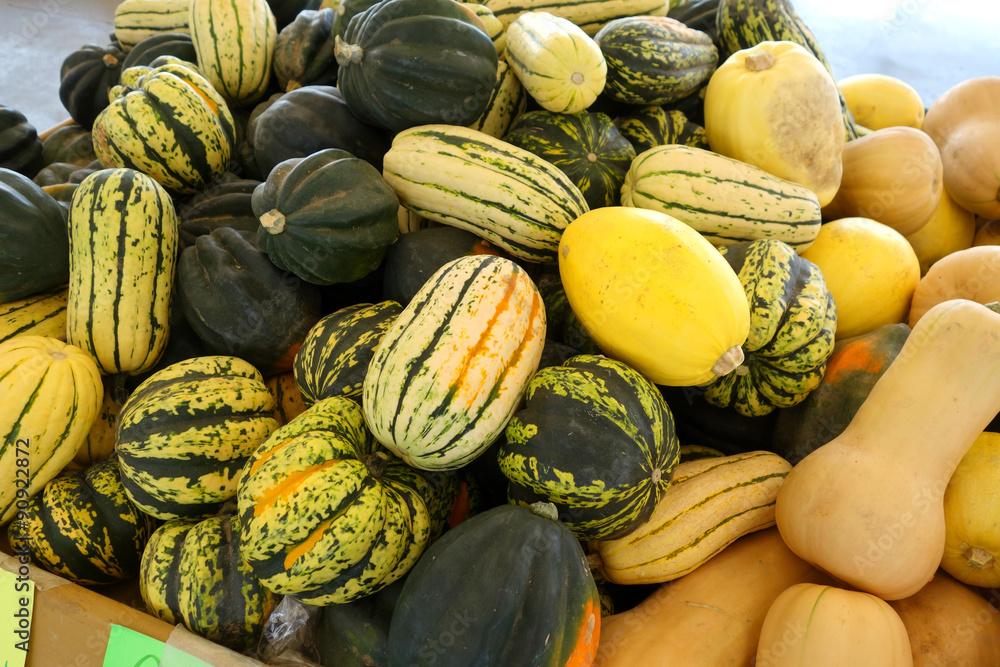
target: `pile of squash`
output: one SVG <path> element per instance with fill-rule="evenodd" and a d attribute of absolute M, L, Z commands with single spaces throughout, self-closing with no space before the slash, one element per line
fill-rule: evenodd
<path fill-rule="evenodd" d="M 907 82 L 874 73 L 837 81 L 810 31 L 787 0 L 629 0 L 547 3 L 543 0 L 122 0 L 110 44 L 72 52 L 62 67 L 60 97 L 71 119 L 41 136 L 15 108 L 0 107 L 0 514 L 11 551 L 82 585 L 99 586 L 136 577 L 149 612 L 248 655 L 265 655 L 262 629 L 276 610 L 311 609 L 311 640 L 295 650 L 321 665 L 798 666 L 1000 666 L 1000 77 L 960 81 L 927 108 Z"/>

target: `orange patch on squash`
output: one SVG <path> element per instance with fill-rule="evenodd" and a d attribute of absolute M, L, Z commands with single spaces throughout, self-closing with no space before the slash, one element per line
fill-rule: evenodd
<path fill-rule="evenodd" d="M 878 347 L 881 341 L 873 338 L 869 338 L 852 342 L 836 351 L 829 361 L 824 377 L 824 383 L 836 383 L 842 381 L 847 374 L 859 372 L 863 372 L 872 374 L 880 372 L 886 368 L 888 359 L 886 352 Z"/>
<path fill-rule="evenodd" d="M 587 603 L 584 616 L 585 620 L 572 651 L 563 667 L 590 667 L 595 659 L 599 641 L 601 616 L 599 606 L 593 596 Z"/>
<path fill-rule="evenodd" d="M 254 516 L 258 516 L 280 499 L 286 499 L 314 473 L 339 463 L 340 459 L 334 459 L 317 465 L 311 466 L 297 473 L 290 474 L 279 484 L 267 492 L 255 505 Z"/>
<path fill-rule="evenodd" d="M 290 568 L 299 557 L 313 549 L 333 521 L 333 517 L 322 523 L 310 534 L 308 538 L 289 551 L 284 560 L 284 566 L 286 570 Z"/>

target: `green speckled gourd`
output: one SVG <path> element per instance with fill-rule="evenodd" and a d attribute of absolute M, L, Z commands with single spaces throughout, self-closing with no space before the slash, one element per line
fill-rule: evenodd
<path fill-rule="evenodd" d="M 294 367 L 296 383 L 307 407 L 325 398 L 341 396 L 360 401 L 364 379 L 375 350 L 386 332 L 402 311 L 402 306 L 393 300 L 374 304 L 358 304 L 341 309 L 324 317 L 310 331 L 296 355 Z"/>
<path fill-rule="evenodd" d="M 704 396 L 709 403 L 721 407 L 733 406 L 740 414 L 752 417 L 767 415 L 778 407 L 790 407 L 804 400 L 822 381 L 827 360 L 833 352 L 837 317 L 836 306 L 818 267 L 800 256 L 788 245 L 780 241 L 762 239 L 720 247 L 720 251 L 741 279 L 750 304 L 750 333 L 743 347 L 745 360 L 735 371 L 716 380 L 707 387 Z"/>
<path fill-rule="evenodd" d="M 379 446 L 366 427 L 360 405 L 342 396 L 321 400 L 277 431 L 256 450 L 244 468 L 238 494 L 238 506 L 245 537 L 241 556 L 268 589 L 280 594 L 293 594 L 304 602 L 321 606 L 353 601 L 381 589 L 400 578 L 413 566 L 429 542 L 433 524 L 432 507 L 435 489 L 420 472 Z"/>
<path fill-rule="evenodd" d="M 694 93 L 714 72 L 719 62 L 718 50 L 708 35 L 688 27 L 676 20 L 662 16 L 633 16 L 615 20 L 605 25 L 594 37 L 607 61 L 607 80 L 604 93 L 617 101 L 629 104 L 660 105 L 680 100 Z"/>
<path fill-rule="evenodd" d="M 684 112 L 676 109 L 667 110 L 657 105 L 642 107 L 627 115 L 616 117 L 615 123 L 622 135 L 631 142 L 637 154 L 657 146 L 668 144 L 680 144 L 706 150 L 710 149 L 705 128 L 690 121 Z"/>
<path fill-rule="evenodd" d="M 140 511 L 129 499 L 122 484 L 117 459 L 113 454 L 110 458 L 100 461 L 84 471 L 58 477 L 50 481 L 41 492 L 29 498 L 25 509 L 17 514 L 7 528 L 11 546 L 16 550 L 31 553 L 31 559 L 48 570 L 79 584 L 107 584 L 134 577 L 139 571 L 141 553 L 158 523 L 153 518 Z"/>
<path fill-rule="evenodd" d="M 526 112 L 518 117 L 503 140 L 533 153 L 557 166 L 581 191 L 591 209 L 618 204 L 622 184 L 636 154 L 632 145 L 618 130 L 610 117 L 602 113 L 581 112 L 573 114 L 565 114 L 542 110 Z"/>
<path fill-rule="evenodd" d="M 670 411 L 655 385 L 627 365 L 604 357 L 581 354 L 568 360 L 564 365 L 541 369 L 528 384 L 523 408 L 516 412 L 508 425 L 498 454 L 500 469 L 510 482 L 508 493 L 511 502 L 527 506 L 539 501 L 554 503 L 561 519 L 580 539 L 612 539 L 625 535 L 650 517 L 662 493 L 666 490 L 679 457 L 679 445 Z"/>
<path fill-rule="evenodd" d="M 236 651 L 256 648 L 264 625 L 279 598 L 262 586 L 249 567 L 242 563 L 240 555 L 243 533 L 238 517 L 230 514 L 208 518 L 199 522 L 181 519 L 169 521 L 156 530 L 142 554 L 139 582 L 141 595 L 149 612 L 167 623 L 173 624 L 182 623 L 193 632 Z"/>
<path fill-rule="evenodd" d="M 805 47 L 830 71 L 831 76 L 836 80 L 831 66 L 811 31 L 795 10 L 790 0 L 720 0 L 716 16 L 720 62 L 724 62 L 732 54 L 740 50 L 751 48 L 764 41 L 790 41 Z M 840 98 L 846 133 L 844 141 L 850 141 L 860 136 L 852 115 L 842 94 Z"/>

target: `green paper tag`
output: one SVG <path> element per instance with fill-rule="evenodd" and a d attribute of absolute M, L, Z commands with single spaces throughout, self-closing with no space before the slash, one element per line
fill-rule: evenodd
<path fill-rule="evenodd" d="M 112 624 L 110 635 L 102 667 L 159 667 L 165 646 L 162 642 L 130 629 Z"/>
<path fill-rule="evenodd" d="M 18 574 L 0 570 L 0 659 L 6 667 L 24 667 L 29 645 L 30 630 L 33 607 L 34 583 L 27 577 L 27 560 L 25 556 L 25 562 Z"/>

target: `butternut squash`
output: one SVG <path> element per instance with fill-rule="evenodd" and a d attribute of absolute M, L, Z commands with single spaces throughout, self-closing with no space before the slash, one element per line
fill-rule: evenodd
<path fill-rule="evenodd" d="M 767 609 L 778 595 L 792 585 L 805 582 L 832 584 L 833 580 L 795 556 L 784 543 L 775 527 L 743 536 L 696 570 L 659 588 L 649 597 L 631 610 L 602 619 L 601 636 L 594 667 L 745 667 L 751 664 L 757 649 L 758 639 Z"/>
<path fill-rule="evenodd" d="M 871 594 L 809 583 L 801 583 L 790 587 L 780 594 L 768 610 L 761 630 L 755 667 L 912 667 L 913 663 L 908 636 L 902 620 L 886 602 Z"/>
<path fill-rule="evenodd" d="M 858 216 L 874 219 L 894 229 L 904 236 L 917 232 L 928 222 L 938 206 L 943 191 L 942 162 L 937 146 L 924 132 L 910 127 L 897 126 L 876 130 L 865 136 L 847 143 L 843 150 L 843 175 L 839 189 L 828 205 L 823 208 L 823 219 L 831 220 L 844 217 Z"/>
<path fill-rule="evenodd" d="M 970 248 L 954 252 L 939 260 L 918 283 L 912 295 L 909 314 L 909 324 L 912 328 L 927 311 L 938 303 L 952 299 L 965 299 L 984 304 L 1000 300 L 1000 246 L 991 245 Z"/>
<path fill-rule="evenodd" d="M 966 586 L 939 570 L 932 580 L 913 596 L 889 603 L 902 620 L 909 638 L 914 667 L 991 667 L 1000 665 L 1000 610 Z"/>
<path fill-rule="evenodd" d="M 973 442 L 1000 409 L 1000 314 L 969 300 L 952 300 L 936 305 L 918 322 L 894 361 L 875 385 L 848 427 L 836 438 L 808 455 L 792 468 L 778 492 L 775 518 L 783 539 L 796 554 L 856 588 L 889 600 L 912 596 L 934 576 L 946 545 L 943 497 L 950 477 Z"/>
<path fill-rule="evenodd" d="M 1000 433 L 988 432 L 981 433 L 962 460 L 949 481 L 944 498 L 946 533 L 945 549 L 941 564 L 943 569 L 963 583 L 986 588 L 1000 588 Z"/>
<path fill-rule="evenodd" d="M 962 81 L 937 98 L 926 113 L 922 128 L 938 146 L 944 166 L 944 186 L 959 205 L 976 214 L 988 218 L 1000 218 L 1000 152 L 996 148 L 1000 143 L 1000 76 L 985 76 Z"/>

